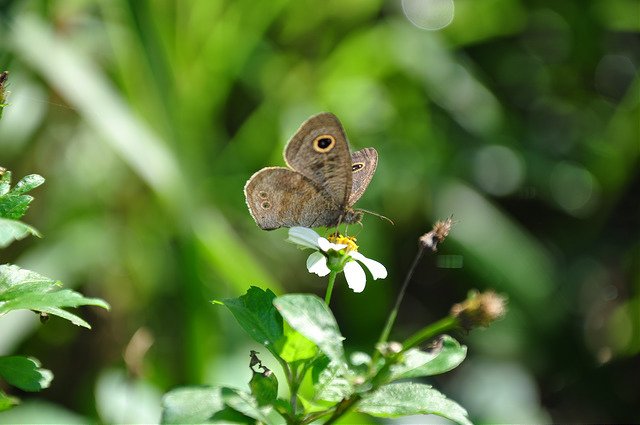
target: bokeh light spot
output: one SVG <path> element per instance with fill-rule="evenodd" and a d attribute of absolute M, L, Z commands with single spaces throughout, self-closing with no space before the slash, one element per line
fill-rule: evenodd
<path fill-rule="evenodd" d="M 599 93 L 604 96 L 618 102 L 622 100 L 628 91 L 637 75 L 637 71 L 635 65 L 628 56 L 615 54 L 610 54 L 604 56 L 597 65 L 594 78 L 595 86 Z"/>
<path fill-rule="evenodd" d="M 494 145 L 482 148 L 477 154 L 475 158 L 473 170 L 474 176 L 477 183 L 482 189 L 489 193 L 494 195 L 503 196 L 513 192 L 520 187 L 523 179 L 524 171 L 523 161 L 514 151 L 506 147 Z"/>
<path fill-rule="evenodd" d="M 556 165 L 552 171 L 550 177 L 551 192 L 554 199 L 562 209 L 573 215 L 581 216 L 591 211 L 593 205 L 594 195 L 596 191 L 596 181 L 589 171 L 579 166 L 565 162 L 561 162 Z"/>
<path fill-rule="evenodd" d="M 402 5 L 403 11 L 408 20 L 418 28 L 429 30 L 438 30 L 447 26 L 453 21 L 454 13 L 454 4 L 453 0 L 402 0 Z"/>

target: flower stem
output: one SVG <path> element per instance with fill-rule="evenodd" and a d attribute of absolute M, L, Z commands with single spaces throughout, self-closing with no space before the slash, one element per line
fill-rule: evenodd
<path fill-rule="evenodd" d="M 451 316 L 447 316 L 442 319 L 425 327 L 414 334 L 404 341 L 403 346 L 403 352 L 418 345 L 449 330 L 459 326 L 459 321 L 457 317 Z"/>
<path fill-rule="evenodd" d="M 424 252 L 424 248 L 422 244 L 420 244 L 419 249 L 407 274 L 404 281 L 396 300 L 395 305 L 388 318 L 384 329 L 381 334 L 379 339 L 378 344 L 382 344 L 387 342 L 389 335 L 394 324 L 396 319 L 399 308 L 409 283 L 418 263 L 422 256 Z"/>
<path fill-rule="evenodd" d="M 329 279 L 328 283 L 327 290 L 325 297 L 325 303 L 328 307 L 329 306 L 335 281 L 337 274 L 338 273 L 332 270 L 329 275 Z"/>

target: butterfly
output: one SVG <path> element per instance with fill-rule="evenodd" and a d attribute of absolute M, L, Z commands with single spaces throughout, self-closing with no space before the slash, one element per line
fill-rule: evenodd
<path fill-rule="evenodd" d="M 377 167 L 378 153 L 374 148 L 367 148 L 351 153 L 343 127 L 335 115 L 327 112 L 312 116 L 304 122 L 289 141 L 284 151 L 284 157 L 288 167 L 266 167 L 253 174 L 244 187 L 245 198 L 251 214 L 260 229 L 269 230 L 278 228 L 299 226 L 306 227 L 333 227 L 343 223 L 349 224 L 359 222 L 362 217 L 362 211 L 351 208 L 363 194 L 370 182 Z"/>

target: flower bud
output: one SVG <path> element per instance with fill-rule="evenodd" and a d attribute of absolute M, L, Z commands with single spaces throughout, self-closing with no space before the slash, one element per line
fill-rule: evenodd
<path fill-rule="evenodd" d="M 392 342 L 380 343 L 376 345 L 376 349 L 385 357 L 390 357 L 396 355 L 402 351 L 403 347 L 401 343 L 394 341 L 390 341 Z"/>
<path fill-rule="evenodd" d="M 506 312 L 506 297 L 498 294 L 493 291 L 488 291 L 480 294 L 476 291 L 472 291 L 466 300 L 460 303 L 454 305 L 451 309 L 451 314 L 459 319 L 460 324 L 464 329 L 469 330 L 478 327 L 486 327 L 496 320 L 502 317 Z"/>
<path fill-rule="evenodd" d="M 454 222 L 450 216 L 447 220 L 441 221 L 436 222 L 431 231 L 425 234 L 419 238 L 419 242 L 423 247 L 428 248 L 435 252 L 437 249 L 437 245 L 443 241 L 449 233 L 452 227 L 455 222 Z"/>

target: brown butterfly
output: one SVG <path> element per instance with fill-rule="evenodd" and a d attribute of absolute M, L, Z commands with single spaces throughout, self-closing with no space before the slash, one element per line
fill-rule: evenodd
<path fill-rule="evenodd" d="M 266 167 L 255 173 L 247 182 L 244 189 L 247 204 L 252 216 L 260 228 L 267 230 L 292 226 L 315 227 L 321 226 L 332 227 L 344 223 L 355 223 L 361 220 L 362 212 L 352 209 L 353 204 L 361 197 L 371 180 L 376 169 L 378 157 L 377 151 L 373 148 L 367 148 L 350 153 L 344 129 L 336 116 L 330 113 L 321 113 L 307 119 L 288 142 L 284 152 L 284 157 L 288 167 Z"/>

